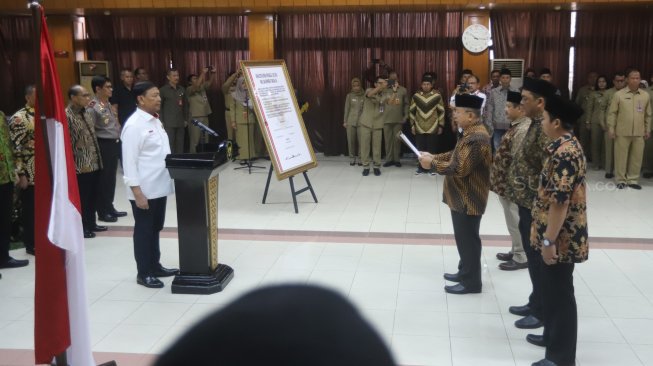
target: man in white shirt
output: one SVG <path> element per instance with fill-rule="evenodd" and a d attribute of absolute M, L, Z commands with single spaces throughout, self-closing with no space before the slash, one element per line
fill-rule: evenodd
<path fill-rule="evenodd" d="M 492 129 L 483 118 L 485 112 L 487 96 L 479 90 L 480 84 L 479 78 L 475 75 L 471 74 L 467 79 L 465 83 L 466 87 L 466 90 L 460 90 L 460 94 L 470 94 L 479 97 L 483 100 L 481 110 L 481 121 L 486 127 L 490 135 L 492 135 Z M 450 97 L 450 106 L 452 109 L 456 107 L 455 103 L 455 99 L 456 93 Z M 452 128 L 455 133 L 458 127 L 454 124 L 452 119 Z"/>
<path fill-rule="evenodd" d="M 178 273 L 178 269 L 167 269 L 160 264 L 159 234 L 164 225 L 167 196 L 174 192 L 173 182 L 165 166 L 165 157 L 171 152 L 168 137 L 158 116 L 161 105 L 161 100 L 158 89 L 151 81 L 136 83 L 133 89 L 137 99 L 137 109 L 126 122 L 121 133 L 124 180 L 127 190 L 127 196 L 131 203 L 135 221 L 134 232 L 134 253 L 138 270 L 137 283 L 150 288 L 160 288 L 165 285 L 156 277 L 172 276 Z"/>

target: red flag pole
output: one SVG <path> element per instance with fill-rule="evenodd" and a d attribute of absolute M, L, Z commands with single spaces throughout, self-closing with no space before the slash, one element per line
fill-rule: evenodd
<path fill-rule="evenodd" d="M 53 177 L 48 134 L 46 120 L 43 105 L 44 95 L 42 75 L 41 50 L 41 18 L 43 9 L 40 3 L 42 0 L 27 0 L 28 6 L 31 10 L 34 24 L 34 54 L 39 62 L 35 68 L 36 108 L 39 114 L 38 117 L 39 123 L 41 124 L 46 158 L 48 163 L 49 177 Z M 61 366 L 68 366 L 66 351 L 60 354 L 55 356 L 56 365 Z M 52 179 L 49 181 L 53 184 Z"/>

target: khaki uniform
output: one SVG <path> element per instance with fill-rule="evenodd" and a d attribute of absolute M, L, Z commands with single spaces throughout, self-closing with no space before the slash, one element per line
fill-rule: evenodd
<path fill-rule="evenodd" d="M 206 91 L 210 86 L 210 82 L 205 82 L 197 88 L 191 86 L 187 87 L 186 92 L 188 100 L 190 122 L 194 119 L 198 120 L 202 123 L 207 126 L 209 125 L 209 121 L 208 117 L 212 112 L 207 96 Z M 201 133 L 200 128 L 191 123 L 188 124 L 189 134 L 190 152 L 195 154 L 197 145 L 200 143 L 206 143 L 208 139 L 205 137 L 204 141 L 200 141 Z"/>
<path fill-rule="evenodd" d="M 226 125 L 227 137 L 230 141 L 234 139 L 234 131 L 232 127 L 232 123 L 234 122 L 234 113 L 230 110 L 230 106 L 234 103 L 231 93 L 233 89 L 232 85 L 236 79 L 237 74 L 233 73 L 224 83 L 221 88 L 225 101 L 225 121 Z"/>
<path fill-rule="evenodd" d="M 238 159 L 245 160 L 261 156 L 261 152 L 256 146 L 263 144 L 262 134 L 254 110 L 246 107 L 232 98 L 232 103 L 229 107 L 236 122 L 237 128 L 235 132 L 236 142 L 239 148 L 239 152 Z"/>
<path fill-rule="evenodd" d="M 588 118 L 589 111 L 587 107 L 587 104 L 591 95 L 593 91 L 593 87 L 589 85 L 585 85 L 580 88 L 576 97 L 575 102 L 578 105 L 583 109 L 584 113 L 578 120 L 578 129 L 580 141 L 585 154 L 585 155 L 589 155 L 591 148 L 591 133 L 589 129 L 587 129 L 584 123 Z M 592 154 L 590 157 L 594 163 L 595 157 Z"/>
<path fill-rule="evenodd" d="M 159 89 L 161 100 L 161 108 L 159 114 L 169 139 L 169 143 L 173 153 L 184 153 L 185 126 L 188 116 L 188 102 L 185 88 L 179 85 L 174 88 L 168 83 L 163 86 Z"/>
<path fill-rule="evenodd" d="M 410 103 L 409 95 L 405 87 L 399 86 L 395 92 L 390 87 L 383 92 L 386 103 L 384 111 L 384 123 L 383 132 L 385 139 L 386 162 L 400 162 L 401 143 L 397 135 L 401 132 L 403 123 L 408 119 L 408 115 Z"/>
<path fill-rule="evenodd" d="M 650 132 L 652 113 L 650 95 L 642 89 L 632 91 L 627 87 L 613 94 L 607 117 L 608 129 L 616 134 L 614 150 L 616 179 L 618 183 L 637 184 L 639 178 L 644 150 L 644 136 Z"/>
<path fill-rule="evenodd" d="M 348 145 L 349 157 L 353 159 L 360 158 L 360 145 L 358 128 L 359 130 L 359 121 L 362 114 L 365 97 L 365 93 L 361 90 L 359 93 L 351 92 L 347 94 L 346 98 L 344 114 L 344 121 L 346 124 L 346 128 Z"/>
<path fill-rule="evenodd" d="M 645 145 L 643 162 L 643 166 L 642 168 L 644 173 L 651 174 L 653 173 L 653 139 L 649 138 L 649 139 L 645 141 Z M 649 93 L 652 107 L 653 109 L 653 87 L 649 87 L 649 88 L 645 90 Z M 653 129 L 653 124 L 651 126 Z"/>
<path fill-rule="evenodd" d="M 367 97 L 367 92 L 374 89 L 368 89 L 366 92 L 359 128 L 361 148 L 361 158 L 364 167 L 369 168 L 371 158 L 370 153 L 371 152 L 374 166 L 379 168 L 381 161 L 382 135 L 383 132 L 385 103 L 381 93 L 371 97 Z"/>
<path fill-rule="evenodd" d="M 612 174 L 614 171 L 614 146 L 615 140 L 609 138 L 607 127 L 607 109 L 606 112 L 603 124 L 605 125 L 606 129 L 604 133 L 605 160 L 605 169 L 606 173 Z M 612 98 L 617 91 L 614 87 L 607 90 L 605 97 L 608 102 L 608 108 L 609 108 Z"/>
<path fill-rule="evenodd" d="M 608 106 L 610 101 L 608 98 L 607 91 L 593 91 L 589 96 L 587 101 L 584 115 L 580 118 L 585 118 L 584 122 L 580 124 L 582 128 L 591 132 L 591 153 L 593 165 L 599 169 L 605 166 L 606 158 L 604 138 L 607 127 L 605 120 Z"/>

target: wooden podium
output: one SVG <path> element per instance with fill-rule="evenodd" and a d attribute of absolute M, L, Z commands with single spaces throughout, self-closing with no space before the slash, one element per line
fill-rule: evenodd
<path fill-rule="evenodd" d="M 234 273 L 233 269 L 226 265 L 218 263 L 218 209 L 218 174 L 226 167 L 228 160 L 226 148 L 222 147 L 215 152 L 192 154 L 171 154 L 166 157 L 166 166 L 175 182 L 175 189 L 177 209 L 180 273 L 174 278 L 171 288 L 172 293 L 187 294 L 210 294 L 222 291 L 233 277 Z"/>

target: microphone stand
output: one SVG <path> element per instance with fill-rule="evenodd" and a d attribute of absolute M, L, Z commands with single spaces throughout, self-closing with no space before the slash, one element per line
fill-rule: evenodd
<path fill-rule="evenodd" d="M 252 162 L 252 149 L 253 141 L 251 141 L 250 135 L 249 112 L 249 97 L 247 93 L 245 100 L 245 113 L 246 125 L 248 145 L 248 159 L 246 159 L 246 165 L 239 167 L 234 168 L 234 170 L 248 169 L 248 174 L 251 174 L 252 168 L 265 169 L 265 167 L 253 165 Z"/>

